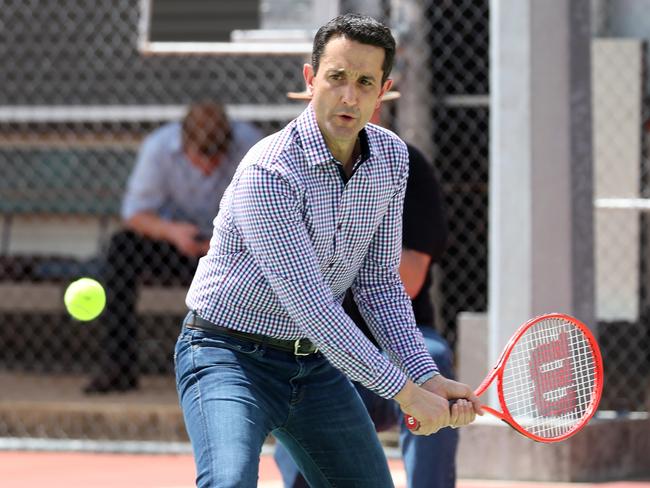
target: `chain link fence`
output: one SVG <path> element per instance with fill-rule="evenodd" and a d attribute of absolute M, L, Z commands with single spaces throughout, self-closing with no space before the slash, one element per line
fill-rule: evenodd
<path fill-rule="evenodd" d="M 650 196 L 649 164 L 648 99 L 650 85 L 647 76 L 649 57 L 647 45 L 650 22 L 642 13 L 649 3 L 617 0 L 593 2 L 594 39 L 592 43 L 592 76 L 594 157 L 596 305 L 600 337 L 606 361 L 606 382 L 602 407 L 620 411 L 649 410 L 650 404 L 650 321 L 648 305 L 650 278 L 648 271 L 648 201 L 643 200 Z"/>
<path fill-rule="evenodd" d="M 192 41 L 191 32 L 209 32 L 210 11 L 205 4 L 225 2 L 191 2 L 199 14 L 189 15 L 190 5 L 171 1 L 96 0 L 22 1 L 0 0 L 0 88 L 0 349 L 0 385 L 0 436 L 74 439 L 185 440 L 173 385 L 171 354 L 182 316 L 188 273 L 168 271 L 180 263 L 177 255 L 150 260 L 141 252 L 143 261 L 115 272 L 114 279 L 137 280 L 138 294 L 124 299 L 125 312 L 135 311 L 123 331 L 106 332 L 106 314 L 88 323 L 78 323 L 64 311 L 62 297 L 66 284 L 80 276 L 104 277 L 106 257 L 120 232 L 121 200 L 144 138 L 169 122 L 182 119 L 190 103 L 211 99 L 223 101 L 233 124 L 244 122 L 261 136 L 277 131 L 302 110 L 303 104 L 286 100 L 286 92 L 303 90 L 302 65 L 308 59 L 304 53 L 258 54 L 211 53 L 205 46 L 184 46 L 184 51 L 143 49 L 161 40 Z M 444 193 L 450 227 L 449 248 L 435 269 L 436 326 L 454 347 L 456 340 L 456 317 L 459 312 L 487 310 L 487 271 L 489 108 L 489 1 L 416 1 L 373 2 L 401 39 L 395 77 L 403 99 L 391 108 L 395 130 L 430 156 Z M 605 201 L 595 211 L 597 223 L 598 310 L 608 376 L 603 409 L 647 410 L 648 346 L 648 226 L 646 214 L 637 208 L 611 209 Z M 642 77 L 648 63 L 642 42 L 636 42 L 625 55 L 606 46 L 596 53 L 602 70 L 594 75 L 594 124 L 598 198 L 648 198 L 647 136 L 644 127 L 648 86 Z M 94 374 L 111 369 L 105 360 L 107 333 L 113 341 L 113 356 L 135 367 L 135 375 L 119 374 L 121 392 L 91 396 L 82 391 Z M 627 2 L 594 2 L 594 37 L 638 37 L 614 22 L 631 16 Z M 128 238 L 116 252 L 129 257 L 138 244 Z M 141 26 L 146 13 L 160 20 L 149 32 Z M 606 159 L 630 152 L 627 166 Z M 340 11 L 352 10 L 357 3 L 341 1 Z M 624 187 L 611 186 L 617 180 L 626 178 Z M 629 69 L 634 55 L 639 69 Z M 274 5 L 265 1 L 261 13 Z"/>

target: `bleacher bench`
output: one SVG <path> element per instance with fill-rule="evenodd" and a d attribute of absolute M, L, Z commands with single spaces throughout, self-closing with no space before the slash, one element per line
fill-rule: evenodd
<path fill-rule="evenodd" d="M 0 243 L 0 292 L 5 299 L 0 300 L 0 311 L 12 311 L 34 307 L 42 311 L 62 311 L 61 293 L 65 286 L 76 277 L 96 274 L 103 250 L 111 234 L 119 225 L 119 207 L 126 183 L 136 157 L 136 149 L 112 148 L 86 148 L 2 149 L 3 177 L 0 181 L 1 238 Z M 163 286 L 150 277 L 143 276 L 145 284 L 138 305 L 138 310 L 168 311 L 177 312 L 183 309 L 183 291 Z"/>

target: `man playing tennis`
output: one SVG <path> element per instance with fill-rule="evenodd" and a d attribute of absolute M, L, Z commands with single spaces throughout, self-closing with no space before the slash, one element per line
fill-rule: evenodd
<path fill-rule="evenodd" d="M 370 418 L 349 379 L 355 380 L 385 398 L 395 398 L 404 412 L 419 419 L 419 434 L 430 434 L 447 425 L 458 427 L 472 422 L 481 404 L 468 386 L 442 377 L 426 350 L 398 271 L 401 243 L 402 209 L 408 171 L 408 155 L 404 143 L 390 131 L 367 123 L 392 82 L 389 78 L 396 44 L 388 28 L 368 17 L 351 14 L 335 18 L 316 33 L 311 63 L 302 70 L 313 100 L 304 112 L 281 131 L 259 142 L 244 158 L 222 200 L 208 254 L 202 258 L 187 297 L 188 313 L 175 352 L 177 387 L 197 466 L 198 487 L 256 487 L 260 450 L 270 432 L 287 448 L 312 487 L 340 486 L 373 487 L 393 486 L 388 466 Z M 351 287 L 357 304 L 373 335 L 391 359 L 386 359 L 345 314 L 340 304 L 347 289 Z M 448 399 L 462 399 L 449 408 Z"/>

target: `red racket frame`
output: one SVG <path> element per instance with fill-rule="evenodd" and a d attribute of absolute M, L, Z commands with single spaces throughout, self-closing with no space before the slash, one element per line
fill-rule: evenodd
<path fill-rule="evenodd" d="M 496 378 L 497 384 L 498 401 L 502 411 L 496 409 L 489 406 L 483 406 L 483 410 L 500 419 L 525 436 L 539 442 L 549 443 L 562 441 L 575 434 L 585 426 L 595 413 L 602 395 L 604 376 L 602 357 L 599 347 L 594 336 L 587 326 L 573 317 L 560 313 L 549 313 L 531 319 L 521 326 L 510 339 L 493 369 L 475 391 L 476 396 L 483 394 Z M 557 319 L 569 322 L 581 330 L 589 345 L 593 354 L 595 370 L 594 387 L 590 403 L 579 423 L 563 434 L 555 437 L 544 437 L 533 434 L 522 427 L 510 414 L 503 393 L 503 376 L 506 363 L 519 339 L 532 327 L 540 321 Z M 405 420 L 409 427 L 417 425 L 417 421 L 406 415 Z"/>

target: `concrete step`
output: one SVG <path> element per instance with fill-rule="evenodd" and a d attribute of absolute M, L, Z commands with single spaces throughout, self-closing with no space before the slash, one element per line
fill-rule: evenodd
<path fill-rule="evenodd" d="M 174 443 L 188 442 L 172 376 L 143 376 L 139 391 L 117 394 L 87 396 L 80 393 L 85 377 L 77 375 L 2 374 L 0 378 L 0 436 L 14 438 L 81 439 L 115 441 L 148 441 Z M 592 482 L 650 476 L 650 418 L 647 413 L 619 414 L 599 412 L 586 428 L 568 440 L 552 444 L 537 443 L 522 436 L 502 422 L 489 415 L 480 418 L 473 424 L 460 430 L 460 441 L 457 462 L 458 475 L 462 478 L 554 482 Z M 397 456 L 397 431 L 381 433 L 380 438 L 390 456 Z"/>

